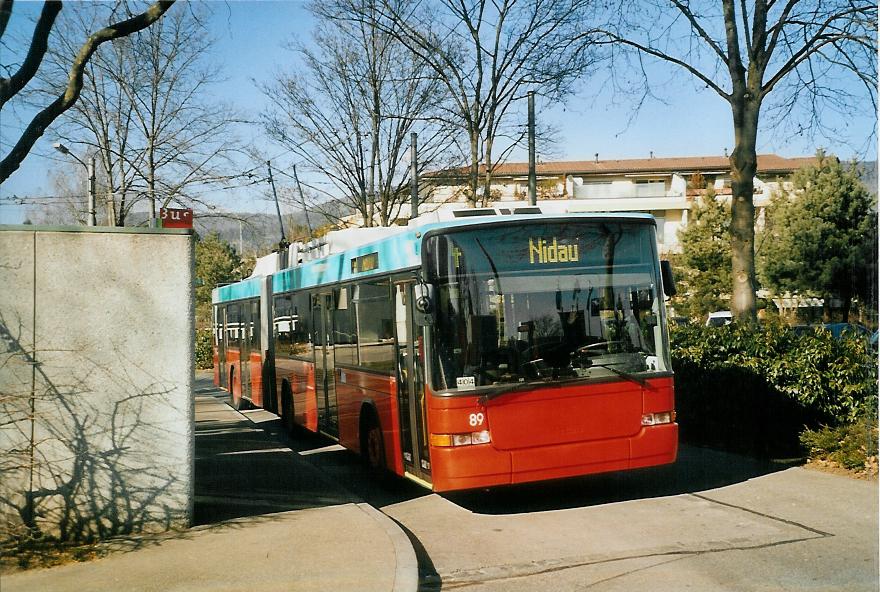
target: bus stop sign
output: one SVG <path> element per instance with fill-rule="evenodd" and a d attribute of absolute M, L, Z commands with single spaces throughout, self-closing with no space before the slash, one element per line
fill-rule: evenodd
<path fill-rule="evenodd" d="M 190 208 L 185 209 L 165 208 L 160 208 L 160 214 L 161 226 L 164 228 L 193 228 L 193 210 Z"/>

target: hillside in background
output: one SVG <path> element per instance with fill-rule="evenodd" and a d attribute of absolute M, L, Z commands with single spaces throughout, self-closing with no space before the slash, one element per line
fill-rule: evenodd
<path fill-rule="evenodd" d="M 241 219 L 235 219 L 228 217 L 208 217 L 196 215 L 194 223 L 195 229 L 200 236 L 204 236 L 210 233 L 217 233 L 221 239 L 229 243 L 239 252 L 249 254 L 255 252 L 259 255 L 267 253 L 276 247 L 281 237 L 277 216 L 260 213 L 236 213 L 230 215 Z M 289 235 L 292 225 L 300 223 L 299 217 L 287 215 L 284 219 L 285 229 Z"/>

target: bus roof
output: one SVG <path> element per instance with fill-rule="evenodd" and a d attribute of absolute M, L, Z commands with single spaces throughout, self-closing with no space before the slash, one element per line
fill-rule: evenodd
<path fill-rule="evenodd" d="M 395 234 L 310 261 L 305 261 L 272 274 L 272 293 L 279 293 L 301 288 L 307 288 L 419 267 L 421 263 L 421 239 L 426 233 L 437 230 L 475 226 L 484 226 L 521 221 L 600 220 L 612 219 L 649 222 L 654 220 L 653 215 L 638 213 L 571 213 L 567 214 L 527 214 L 470 216 L 410 226 L 403 230 L 395 230 Z M 216 288 L 212 291 L 212 303 L 217 303 L 259 297 L 263 277 L 252 277 L 239 282 Z"/>

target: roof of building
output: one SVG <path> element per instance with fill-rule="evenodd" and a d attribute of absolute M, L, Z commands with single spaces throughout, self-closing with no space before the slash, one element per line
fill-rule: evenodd
<path fill-rule="evenodd" d="M 536 164 L 537 175 L 588 174 L 641 174 L 677 172 L 681 173 L 719 171 L 728 171 L 730 167 L 729 158 L 724 156 L 690 156 L 686 157 L 669 157 L 661 158 L 564 161 L 545 162 Z M 758 154 L 758 174 L 779 173 L 790 173 L 806 165 L 814 165 L 818 160 L 814 157 L 805 157 L 787 158 L 772 154 Z M 516 162 L 497 165 L 492 173 L 496 176 L 519 176 L 528 174 L 528 163 Z M 454 174 L 467 174 L 467 168 L 455 169 Z M 446 176 L 438 171 L 437 176 Z M 486 169 L 481 166 L 481 174 Z"/>

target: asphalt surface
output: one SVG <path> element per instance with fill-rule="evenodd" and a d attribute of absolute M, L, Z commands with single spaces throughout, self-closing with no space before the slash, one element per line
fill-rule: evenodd
<path fill-rule="evenodd" d="M 210 381 L 203 378 L 196 384 L 195 475 L 194 528 L 185 531 L 116 539 L 103 545 L 111 553 L 100 560 L 4 575 L 0 581 L 2 592 L 23 591 L 69 592 L 96 591 L 290 591 L 346 591 L 413 592 L 418 584 L 417 560 L 409 539 L 397 524 L 290 449 L 279 432 L 277 417 L 261 411 L 236 412 L 225 403 L 225 395 L 210 386 Z"/>
<path fill-rule="evenodd" d="M 202 384 L 204 389 L 197 394 L 196 528 L 184 533 L 117 543 L 120 552 L 98 561 L 61 568 L 28 574 L 17 580 L 4 580 L 2 590 L 402 590 L 531 591 L 536 590 L 651 591 L 875 591 L 878 587 L 878 490 L 876 481 L 865 481 L 683 445 L 678 462 L 671 466 L 503 488 L 438 495 L 398 477 L 375 478 L 354 455 L 321 436 L 307 433 L 284 434 L 275 415 L 259 410 L 235 412 L 224 403 L 223 395 Z"/>

